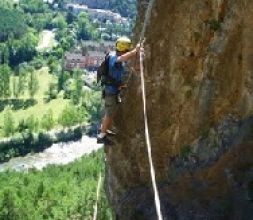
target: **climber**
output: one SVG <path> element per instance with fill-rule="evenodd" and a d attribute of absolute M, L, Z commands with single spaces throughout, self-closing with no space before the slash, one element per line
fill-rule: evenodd
<path fill-rule="evenodd" d="M 126 61 L 136 57 L 136 56 L 142 49 L 139 43 L 133 50 L 132 48 L 132 44 L 130 39 L 126 37 L 121 37 L 117 39 L 115 46 L 116 48 L 116 52 L 112 52 L 109 54 L 108 63 L 109 68 L 108 74 L 111 80 L 111 83 L 105 83 L 104 95 L 105 105 L 105 114 L 102 120 L 101 126 L 101 130 L 97 137 L 97 143 L 101 143 L 110 144 L 110 140 L 107 138 L 107 134 L 112 133 L 109 129 L 110 129 L 113 122 L 113 119 L 117 112 L 119 102 L 120 104 L 119 93 L 125 86 L 122 82 L 122 77 L 125 73 L 125 69 Z"/>

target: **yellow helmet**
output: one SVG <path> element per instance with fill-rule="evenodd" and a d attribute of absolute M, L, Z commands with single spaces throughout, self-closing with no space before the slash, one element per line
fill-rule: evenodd
<path fill-rule="evenodd" d="M 116 44 L 116 50 L 120 52 L 125 52 L 129 51 L 132 47 L 132 43 L 130 39 L 126 37 L 121 37 L 117 39 Z"/>

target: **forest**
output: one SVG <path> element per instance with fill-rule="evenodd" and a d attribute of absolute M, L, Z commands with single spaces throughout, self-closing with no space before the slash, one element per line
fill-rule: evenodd
<path fill-rule="evenodd" d="M 77 161 L 67 165 L 58 167 L 52 165 L 43 169 L 43 172 L 34 170 L 29 170 L 29 172 L 25 174 L 11 171 L 0 173 L 0 220 L 32 220 L 53 219 L 62 220 L 66 219 L 75 220 L 83 219 L 88 220 L 93 218 L 93 210 L 96 200 L 96 196 L 97 184 L 100 172 L 104 173 L 103 159 L 104 157 L 102 150 L 98 152 L 84 157 Z M 101 187 L 101 193 L 98 202 L 98 219 L 103 220 L 108 220 L 112 219 L 112 215 L 111 211 L 108 207 L 108 204 L 103 187 Z"/>

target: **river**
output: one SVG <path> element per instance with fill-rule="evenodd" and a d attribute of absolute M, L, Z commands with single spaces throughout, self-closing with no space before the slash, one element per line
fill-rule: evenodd
<path fill-rule="evenodd" d="M 84 135 L 80 141 L 53 144 L 50 148 L 45 149 L 42 153 L 35 153 L 31 154 L 31 153 L 23 157 L 13 157 L 10 161 L 0 164 L 0 172 L 10 169 L 10 170 L 21 171 L 28 171 L 28 169 L 33 168 L 41 170 L 48 165 L 53 164 L 58 165 L 62 165 L 67 164 L 83 156 L 83 155 L 91 153 L 92 151 L 96 151 L 101 148 L 102 148 L 103 144 L 97 144 L 97 140 L 93 137 L 89 137 Z"/>

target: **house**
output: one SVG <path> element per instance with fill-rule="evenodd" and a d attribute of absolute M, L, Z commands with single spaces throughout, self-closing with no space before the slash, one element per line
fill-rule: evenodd
<path fill-rule="evenodd" d="M 70 71 L 76 68 L 79 68 L 83 70 L 92 71 L 96 71 L 104 59 L 105 55 L 105 53 L 100 51 L 89 51 L 85 54 L 84 54 L 80 52 L 67 52 L 64 57 L 64 69 Z"/>
<path fill-rule="evenodd" d="M 111 22 L 114 23 L 128 24 L 129 23 L 127 19 L 128 18 L 124 18 L 118 13 L 113 12 L 109 10 L 101 9 L 90 8 L 86 5 L 81 4 L 77 4 L 67 3 L 65 6 L 66 9 L 73 12 L 73 13 L 78 14 L 82 12 L 86 12 L 89 16 L 90 20 L 97 20 L 101 22 L 107 21 L 106 20 Z"/>

